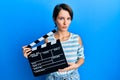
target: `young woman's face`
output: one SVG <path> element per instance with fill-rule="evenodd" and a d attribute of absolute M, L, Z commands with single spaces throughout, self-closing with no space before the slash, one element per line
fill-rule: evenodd
<path fill-rule="evenodd" d="M 62 9 L 59 13 L 57 17 L 55 22 L 56 22 L 58 29 L 58 30 L 63 31 L 67 31 L 69 26 L 71 22 L 71 17 L 68 11 Z"/>

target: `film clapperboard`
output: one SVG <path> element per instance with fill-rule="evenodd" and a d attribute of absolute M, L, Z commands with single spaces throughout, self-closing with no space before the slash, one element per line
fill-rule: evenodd
<path fill-rule="evenodd" d="M 63 50 L 59 39 L 54 42 L 55 43 L 50 42 L 40 45 L 36 47 L 32 47 L 49 36 L 55 33 L 56 31 L 55 29 L 53 30 L 37 40 L 28 45 L 28 48 L 29 46 L 32 50 L 32 53 L 28 55 L 28 59 L 32 70 L 34 76 L 38 76 L 46 74 L 53 72 L 58 71 L 58 69 L 60 69 L 64 68 L 68 66 Z"/>

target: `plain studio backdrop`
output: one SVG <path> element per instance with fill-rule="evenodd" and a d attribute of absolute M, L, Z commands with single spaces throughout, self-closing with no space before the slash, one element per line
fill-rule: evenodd
<path fill-rule="evenodd" d="M 27 59 L 23 57 L 22 48 L 22 46 L 30 44 L 32 42 L 53 29 L 54 29 L 54 24 L 52 19 L 52 15 L 53 9 L 56 4 L 63 3 L 70 5 L 74 12 L 74 17 L 69 29 L 70 32 L 76 33 L 80 35 L 82 39 L 85 50 L 85 63 L 79 68 L 79 72 L 81 77 L 81 80 L 120 80 L 120 30 L 120 0 L 63 0 L 65 1 L 57 0 L 1 0 L 0 3 L 0 80 L 43 80 L 45 79 L 45 75 L 37 77 L 34 77 Z"/>

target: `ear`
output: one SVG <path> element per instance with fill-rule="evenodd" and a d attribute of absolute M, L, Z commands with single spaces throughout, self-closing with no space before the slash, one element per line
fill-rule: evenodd
<path fill-rule="evenodd" d="M 54 20 L 55 27 L 57 27 L 56 21 Z"/>

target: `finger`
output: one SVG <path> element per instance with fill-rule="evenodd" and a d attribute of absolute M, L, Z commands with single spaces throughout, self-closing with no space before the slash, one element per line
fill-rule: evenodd
<path fill-rule="evenodd" d="M 23 51 L 26 52 L 30 50 L 31 49 L 24 48 Z"/>
<path fill-rule="evenodd" d="M 26 54 L 24 54 L 24 57 L 28 58 L 28 55 Z"/>
<path fill-rule="evenodd" d="M 24 50 L 23 53 L 28 54 L 30 52 L 32 52 L 32 50 L 28 49 L 29 50 Z"/>
<path fill-rule="evenodd" d="M 32 52 L 31 48 L 27 47 L 28 46 L 23 46 L 22 49 L 23 49 L 23 53 L 24 57 L 28 58 L 28 55 Z"/>
<path fill-rule="evenodd" d="M 26 53 L 24 55 L 27 59 L 28 57 L 28 55 L 32 53 L 30 52 Z"/>
<path fill-rule="evenodd" d="M 32 49 L 28 47 L 26 47 L 28 46 L 23 46 L 22 49 L 25 50 Z"/>
<path fill-rule="evenodd" d="M 30 49 L 32 48 L 24 47 L 23 50 Z"/>
<path fill-rule="evenodd" d="M 71 66 L 69 66 L 63 69 L 58 69 L 59 72 L 62 72 L 66 71 L 71 70 Z"/>
<path fill-rule="evenodd" d="M 23 49 L 24 53 L 25 52 L 29 50 L 31 50 L 31 48 L 25 47 Z"/>
<path fill-rule="evenodd" d="M 27 59 L 28 56 L 32 51 L 33 50 L 26 50 L 28 51 L 23 51 L 24 54 L 23 54 Z"/>
<path fill-rule="evenodd" d="M 22 51 L 27 52 L 31 51 L 31 49 L 29 48 L 27 48 Z"/>

